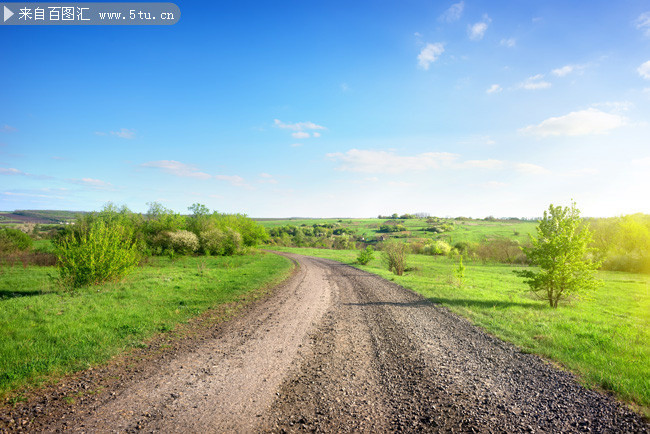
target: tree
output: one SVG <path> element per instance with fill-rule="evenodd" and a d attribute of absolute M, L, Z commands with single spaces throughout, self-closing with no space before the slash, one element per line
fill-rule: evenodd
<path fill-rule="evenodd" d="M 593 274 L 600 264 L 591 260 L 588 256 L 594 250 L 588 246 L 592 241 L 592 235 L 588 228 L 579 217 L 579 211 L 573 201 L 571 207 L 554 206 L 551 204 L 540 221 L 537 230 L 538 238 L 531 236 L 532 247 L 523 249 L 532 264 L 539 266 L 539 271 L 526 270 L 515 272 L 526 279 L 526 283 L 542 298 L 548 300 L 550 306 L 556 309 L 560 300 L 577 291 L 592 289 L 601 283 L 595 279 Z"/>

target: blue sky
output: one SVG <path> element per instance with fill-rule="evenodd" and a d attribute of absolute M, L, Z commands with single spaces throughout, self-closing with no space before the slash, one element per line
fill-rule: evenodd
<path fill-rule="evenodd" d="M 244 212 L 253 217 L 326 216 L 368 217 L 395 212 L 426 212 L 440 216 L 540 216 L 550 203 L 567 205 L 573 197 L 586 216 L 609 216 L 650 210 L 650 1 L 569 1 L 278 1 L 270 2 L 177 2 L 183 15 L 175 26 L 34 27 L 0 26 L 3 45 L 0 102 L 0 209 L 96 210 L 109 201 L 143 212 L 153 200 L 182 213 L 195 201 L 222 212 Z"/>

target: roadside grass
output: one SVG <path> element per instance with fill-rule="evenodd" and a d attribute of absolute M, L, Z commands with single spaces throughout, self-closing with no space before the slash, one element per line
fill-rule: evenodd
<path fill-rule="evenodd" d="M 158 332 L 171 332 L 176 325 L 223 303 L 236 302 L 242 295 L 259 292 L 287 277 L 293 267 L 291 261 L 277 255 L 260 252 L 243 256 L 221 257 L 179 257 L 173 261 L 165 257 L 156 257 L 124 281 L 84 288 L 73 294 L 60 290 L 49 276 L 56 273 L 55 267 L 5 267 L 0 270 L 0 378 L 0 399 L 19 388 L 37 385 L 57 377 L 101 363 L 130 348 L 146 346 L 146 340 Z"/>
<path fill-rule="evenodd" d="M 502 264 L 483 264 L 479 262 L 465 262 L 465 279 L 462 285 L 453 276 L 458 263 L 451 258 L 414 255 L 408 256 L 407 265 L 412 268 L 402 276 L 396 276 L 386 270 L 378 253 L 366 267 L 355 264 L 358 251 L 290 248 L 276 248 L 280 250 L 332 259 L 358 267 L 409 288 L 467 318 L 490 333 L 519 347 L 523 351 L 540 355 L 557 363 L 575 373 L 585 386 L 613 392 L 618 398 L 629 403 L 644 415 L 650 418 L 650 275 L 621 272 L 599 272 L 598 276 L 605 284 L 593 292 L 565 302 L 557 309 L 550 309 L 547 302 L 539 300 L 532 295 L 525 284 L 512 271 L 520 268 Z"/>

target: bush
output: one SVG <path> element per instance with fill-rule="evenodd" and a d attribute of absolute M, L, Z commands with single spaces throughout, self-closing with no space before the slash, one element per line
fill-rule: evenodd
<path fill-rule="evenodd" d="M 207 254 L 218 256 L 225 255 L 226 234 L 222 231 L 218 229 L 211 229 L 200 233 L 199 239 L 201 249 Z"/>
<path fill-rule="evenodd" d="M 374 252 L 372 247 L 368 246 L 365 250 L 362 250 L 359 254 L 357 258 L 357 262 L 361 265 L 366 265 L 372 260 L 374 255 L 373 252 Z"/>
<path fill-rule="evenodd" d="M 436 240 L 431 244 L 427 244 L 424 248 L 423 253 L 430 255 L 448 255 L 452 249 L 450 245 L 444 241 L 440 240 Z"/>
<path fill-rule="evenodd" d="M 471 248 L 472 252 L 479 259 L 485 262 L 491 261 L 512 264 L 516 263 L 521 264 L 525 264 L 528 262 L 525 254 L 519 241 L 500 237 L 495 239 L 487 240 Z"/>
<path fill-rule="evenodd" d="M 387 262 L 388 270 L 397 275 L 403 275 L 406 268 L 406 254 L 408 247 L 406 243 L 390 242 L 384 244 L 382 248 L 384 259 Z"/>
<path fill-rule="evenodd" d="M 56 248 L 60 278 L 64 285 L 74 288 L 90 284 L 96 284 L 107 281 L 119 279 L 133 270 L 138 263 L 139 256 L 136 244 L 133 239 L 133 234 L 131 230 L 119 224 L 107 225 L 103 220 L 96 220 L 86 228 L 68 234 L 58 241 Z"/>
<path fill-rule="evenodd" d="M 184 230 L 177 231 L 168 233 L 169 239 L 174 252 L 181 254 L 190 254 L 197 251 L 199 248 L 199 242 L 198 238 L 194 233 Z"/>
<path fill-rule="evenodd" d="M 4 228 L 0 230 L 0 253 L 12 253 L 12 252 L 28 250 L 32 245 L 32 240 L 28 234 L 16 229 Z"/>
<path fill-rule="evenodd" d="M 354 241 L 350 239 L 347 235 L 342 235 L 334 238 L 333 247 L 334 249 L 341 250 L 345 250 L 350 249 L 354 247 Z"/>

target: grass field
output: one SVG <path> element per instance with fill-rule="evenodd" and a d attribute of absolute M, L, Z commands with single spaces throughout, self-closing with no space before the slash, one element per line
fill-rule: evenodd
<path fill-rule="evenodd" d="M 86 288 L 75 294 L 59 292 L 48 276 L 55 273 L 54 267 L 3 267 L 0 271 L 0 389 L 1 397 L 22 386 L 37 384 L 60 375 L 98 364 L 131 347 L 141 346 L 155 333 L 172 331 L 176 325 L 220 304 L 237 301 L 244 294 L 256 293 L 286 277 L 292 268 L 291 262 L 277 255 L 258 253 L 244 256 L 222 257 L 180 257 L 172 262 L 169 258 L 155 257 L 149 263 L 122 282 Z"/>
<path fill-rule="evenodd" d="M 489 332 L 520 347 L 523 351 L 537 354 L 554 361 L 576 373 L 585 385 L 613 392 L 617 397 L 636 406 L 646 417 L 650 417 L 650 275 L 616 272 L 598 272 L 599 278 L 605 282 L 599 289 L 579 299 L 572 300 L 556 309 L 549 308 L 547 304 L 534 298 L 520 278 L 512 272 L 516 267 L 498 264 L 466 263 L 465 283 L 459 286 L 453 275 L 457 265 L 452 258 L 415 255 L 409 256 L 408 265 L 415 269 L 397 277 L 386 270 L 377 251 L 370 265 L 358 267 L 403 285 L 469 319 Z M 328 258 L 350 264 L 355 262 L 358 251 L 287 248 L 277 248 L 280 250 Z"/>
<path fill-rule="evenodd" d="M 466 220 L 444 219 L 443 220 L 454 224 L 454 230 L 438 234 L 424 231 L 428 226 L 426 219 L 406 219 L 400 221 L 408 231 L 392 233 L 392 237 L 405 238 L 409 240 L 430 238 L 444 240 L 451 244 L 459 242 L 477 242 L 498 237 L 503 237 L 524 242 L 529 240 L 528 234 L 534 234 L 538 222 L 528 221 L 500 221 Z M 381 234 L 378 230 L 380 225 L 387 220 L 383 219 L 284 219 L 272 220 L 268 219 L 257 221 L 263 226 L 267 228 L 290 225 L 299 227 L 303 225 L 308 226 L 319 224 L 337 223 L 344 227 L 353 229 L 356 235 L 370 240 Z"/>

